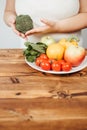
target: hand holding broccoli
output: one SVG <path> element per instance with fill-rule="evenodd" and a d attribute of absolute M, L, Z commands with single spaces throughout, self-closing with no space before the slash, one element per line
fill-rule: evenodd
<path fill-rule="evenodd" d="M 30 16 L 28 15 L 20 15 L 16 17 L 16 29 L 20 32 L 24 34 L 28 31 L 32 29 L 33 29 L 33 22 Z"/>
<path fill-rule="evenodd" d="M 10 25 L 15 33 L 23 38 L 27 38 L 27 36 L 25 36 L 25 32 L 33 28 L 33 22 L 30 16 L 28 15 L 18 15 L 20 16 L 16 16 L 16 18 L 15 18 L 13 23 L 10 24 Z"/>
<path fill-rule="evenodd" d="M 16 17 L 16 13 L 14 11 L 14 13 L 10 11 L 6 11 L 4 15 L 4 19 L 6 24 L 12 28 L 12 29 L 17 35 L 22 37 L 25 38 L 25 35 L 16 30 L 15 25 Z"/>
<path fill-rule="evenodd" d="M 20 15 L 16 16 L 17 17 L 13 20 L 15 21 L 10 25 L 15 33 L 23 38 L 27 38 L 27 36 L 25 36 L 25 33 L 33 28 L 33 22 L 30 16 L 28 15 Z"/>

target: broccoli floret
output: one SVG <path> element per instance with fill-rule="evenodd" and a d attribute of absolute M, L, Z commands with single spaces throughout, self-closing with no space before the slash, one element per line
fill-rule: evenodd
<path fill-rule="evenodd" d="M 16 17 L 16 29 L 20 32 L 24 34 L 29 30 L 31 30 L 33 27 L 33 22 L 30 16 L 28 15 L 20 15 Z"/>

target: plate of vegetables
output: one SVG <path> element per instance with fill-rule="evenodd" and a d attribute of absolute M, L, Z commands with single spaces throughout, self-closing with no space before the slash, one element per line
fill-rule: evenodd
<path fill-rule="evenodd" d="M 63 60 L 56 61 L 51 59 L 49 61 L 45 60 L 41 61 L 43 60 L 38 57 L 35 62 L 31 63 L 33 62 L 28 62 L 27 59 L 25 59 L 26 63 L 31 67 L 34 69 L 35 69 L 42 72 L 53 74 L 65 74 L 74 73 L 79 71 L 85 68 L 86 66 L 87 68 L 87 56 L 86 56 L 82 63 L 80 65 L 76 67 L 72 67 L 72 65 L 70 63 L 66 62 Z"/>
<path fill-rule="evenodd" d="M 66 56 L 64 59 L 64 55 L 60 52 L 59 53 L 58 57 L 59 59 L 52 58 L 48 57 L 49 55 L 47 57 L 47 52 L 48 46 L 45 44 L 40 42 L 33 44 L 35 43 L 26 42 L 25 44 L 27 48 L 24 51 L 25 58 L 25 62 L 31 67 L 34 69 L 38 70 L 38 71 L 54 74 L 67 74 L 77 72 L 85 68 L 86 66 L 87 68 L 87 57 L 85 53 L 85 49 L 73 46 L 70 46 L 66 52 L 65 55 Z M 68 58 L 67 57 L 67 55 L 72 56 Z M 75 51 L 78 54 L 74 55 Z M 67 59 L 71 60 L 70 63 Z M 63 57 L 62 59 L 61 56 L 63 56 Z M 62 51 L 61 50 L 61 49 L 58 50 Z M 74 52 L 74 53 L 70 53 L 73 52 Z M 77 55 L 77 60 L 76 58 Z M 73 57 L 75 56 L 75 58 Z M 53 49 L 53 46 L 52 47 Z M 63 48 L 62 50 L 63 51 Z M 74 51 L 71 51 L 72 50 Z M 66 61 L 65 59 L 66 58 Z"/>

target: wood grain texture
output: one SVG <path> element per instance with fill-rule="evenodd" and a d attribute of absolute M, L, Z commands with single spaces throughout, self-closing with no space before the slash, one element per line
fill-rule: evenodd
<path fill-rule="evenodd" d="M 80 99 L 81 100 L 73 99 L 72 98 L 72 102 L 69 98 L 68 100 L 66 99 L 57 100 L 57 99 L 41 98 L 43 99 L 34 99 L 24 100 L 17 99 L 19 100 L 14 99 L 12 100 L 6 99 L 0 102 L 0 107 L 1 105 L 0 112 L 0 129 L 2 130 L 6 128 L 6 126 L 8 130 L 11 129 L 15 130 L 16 129 L 20 130 L 22 129 L 27 130 L 25 129 L 34 130 L 43 130 L 47 129 L 46 130 L 50 129 L 51 130 L 55 129 L 64 130 L 70 129 L 71 130 L 86 130 L 87 128 L 87 108 L 87 104 L 86 100 Z"/>
<path fill-rule="evenodd" d="M 1 50 L 0 51 L 0 130 L 53 130 L 58 130 L 56 129 L 63 130 L 87 130 L 87 68 L 84 69 L 79 72 L 71 74 L 63 75 L 55 75 L 43 73 L 33 69 L 26 64 L 24 58 L 23 54 L 23 50 L 15 49 L 3 49 Z"/>

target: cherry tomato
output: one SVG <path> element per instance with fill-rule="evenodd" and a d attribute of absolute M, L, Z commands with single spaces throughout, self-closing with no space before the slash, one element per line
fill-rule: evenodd
<path fill-rule="evenodd" d="M 38 59 L 37 57 L 35 63 L 37 66 L 41 66 L 40 65 L 43 60 L 43 58 L 42 60 L 39 56 Z"/>
<path fill-rule="evenodd" d="M 62 66 L 62 70 L 65 71 L 69 71 L 73 68 L 72 67 L 71 63 L 67 62 L 65 62 Z"/>
<path fill-rule="evenodd" d="M 42 53 L 40 56 L 41 59 L 48 60 L 48 58 L 46 54 Z"/>
<path fill-rule="evenodd" d="M 55 71 L 61 71 L 61 65 L 57 62 L 59 61 L 54 61 L 52 64 L 52 70 Z"/>
<path fill-rule="evenodd" d="M 58 60 L 58 63 L 62 65 L 65 64 L 65 60 Z"/>
<path fill-rule="evenodd" d="M 53 59 L 48 59 L 48 62 L 51 64 L 55 61 L 57 60 Z"/>
<path fill-rule="evenodd" d="M 47 71 L 51 69 L 51 65 L 50 64 L 47 60 L 43 60 L 40 65 L 41 69 L 46 70 Z"/>

